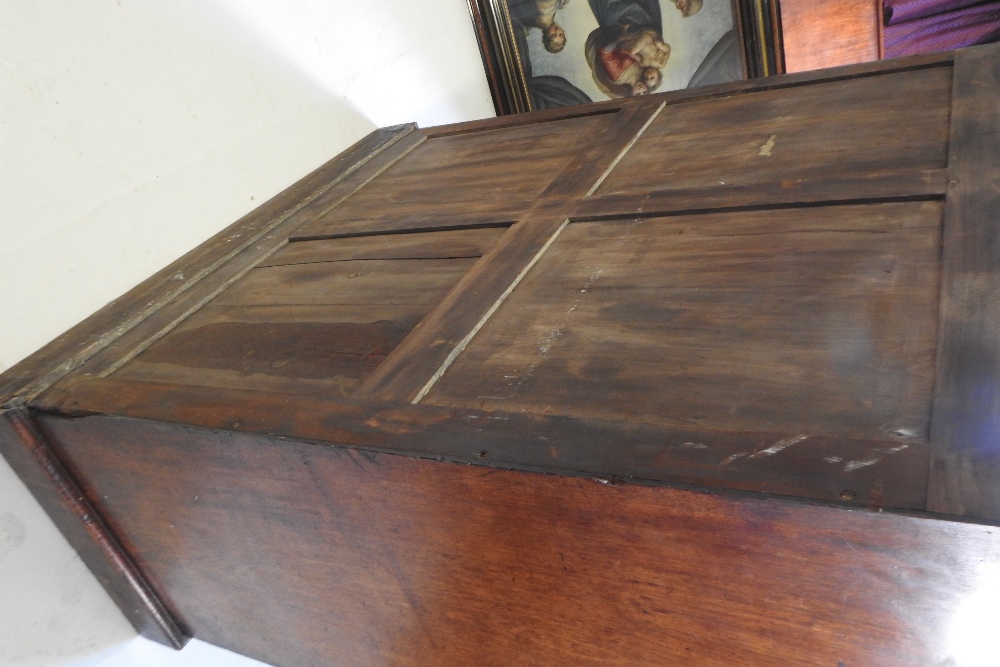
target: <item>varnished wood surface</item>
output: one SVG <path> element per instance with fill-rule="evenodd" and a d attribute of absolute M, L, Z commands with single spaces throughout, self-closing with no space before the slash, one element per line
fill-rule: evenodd
<path fill-rule="evenodd" d="M 414 399 L 451 355 L 458 350 L 466 337 L 522 276 L 525 269 L 556 235 L 569 214 L 572 200 L 585 195 L 645 127 L 658 107 L 650 104 L 635 104 L 616 114 L 603 133 L 591 138 L 584 150 L 553 179 L 532 208 L 494 246 L 390 356 L 382 366 L 362 383 L 355 395 L 361 398 L 408 401 Z"/>
<path fill-rule="evenodd" d="M 0 406 L 17 397 L 28 400 L 102 350 L 127 332 L 200 283 L 218 281 L 216 270 L 256 242 L 265 234 L 362 167 L 414 132 L 415 125 L 410 124 L 377 130 L 215 236 L 165 268 L 38 351 L 0 375 Z"/>
<path fill-rule="evenodd" d="M 60 531 L 135 629 L 144 637 L 178 649 L 186 645 L 190 631 L 177 620 L 176 612 L 168 608 L 129 554 L 85 495 L 38 427 L 30 411 L 22 405 L 0 408 L 0 452 L 15 471 Z"/>
<path fill-rule="evenodd" d="M 571 224 L 429 393 L 424 402 L 487 409 L 767 431 L 788 430 L 803 437 L 817 434 L 882 439 L 896 432 L 927 439 L 937 325 L 941 208 L 940 202 L 806 208 Z"/>
<path fill-rule="evenodd" d="M 517 220 L 533 205 L 535 200 L 593 138 L 608 126 L 615 114 L 598 114 L 540 124 L 531 124 L 506 129 L 432 138 L 387 171 L 375 182 L 358 193 L 329 215 L 320 217 L 296 232 L 295 238 L 320 238 L 357 227 L 361 228 L 382 221 L 398 225 L 419 226 L 512 221 Z"/>
<path fill-rule="evenodd" d="M 893 434 L 874 441 L 822 436 L 800 437 L 799 433 L 731 431 L 693 426 L 665 426 L 634 421 L 614 421 L 338 399 L 327 395 L 303 397 L 300 385 L 285 393 L 238 390 L 234 388 L 180 386 L 166 376 L 162 382 L 128 380 L 124 371 L 106 379 L 83 379 L 62 383 L 39 398 L 40 409 L 72 415 L 104 413 L 260 433 L 480 465 L 592 477 L 737 489 L 877 509 L 921 510 L 925 509 L 928 448 L 922 440 Z"/>
<path fill-rule="evenodd" d="M 188 385 L 242 388 L 345 397 L 374 370 L 500 236 L 503 230 L 487 229 L 292 243 L 270 257 L 160 340 L 116 371 L 124 377 L 175 382 Z"/>
<path fill-rule="evenodd" d="M 780 5 L 782 37 L 786 71 L 790 73 L 875 61 L 881 57 L 880 48 L 881 3 L 876 0 L 783 0 Z"/>
<path fill-rule="evenodd" d="M 93 417 L 73 420 L 45 418 L 44 425 L 72 461 L 72 470 L 156 584 L 166 589 L 197 637 L 284 667 L 321 665 L 667 665 L 947 665 L 978 647 L 956 643 L 953 633 L 990 591 L 988 574 L 1000 566 L 1000 537 L 995 528 L 641 486 L 605 484 L 585 479 L 492 470 L 178 426 Z"/>
<path fill-rule="evenodd" d="M 956 64 L 950 176 L 954 185 L 948 196 L 945 219 L 944 268 L 940 343 L 932 429 L 934 456 L 932 461 L 929 505 L 935 511 L 1000 521 L 1000 221 L 1000 56 L 996 46 L 961 51 Z"/>
<path fill-rule="evenodd" d="M 947 165 L 951 76 L 951 68 L 941 67 L 910 72 L 885 74 L 855 79 L 819 83 L 795 89 L 794 95 L 786 90 L 769 90 L 727 98 L 668 105 L 629 154 L 625 157 L 595 194 L 634 193 L 672 189 L 742 185 L 846 174 L 862 179 L 867 174 L 900 169 L 941 168 Z"/>

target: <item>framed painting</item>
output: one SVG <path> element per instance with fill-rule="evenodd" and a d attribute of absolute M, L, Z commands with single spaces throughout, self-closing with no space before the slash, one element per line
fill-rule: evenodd
<path fill-rule="evenodd" d="M 468 0 L 494 102 L 498 115 L 553 108 L 770 75 L 783 72 L 778 0 Z"/>

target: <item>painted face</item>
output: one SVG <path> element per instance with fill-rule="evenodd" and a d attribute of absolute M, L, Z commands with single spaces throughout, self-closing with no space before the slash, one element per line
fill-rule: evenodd
<path fill-rule="evenodd" d="M 547 50 L 554 53 L 561 51 L 565 47 L 566 41 L 566 36 L 562 27 L 557 24 L 554 24 L 546 30 L 546 37 L 544 41 L 544 45 Z"/>
<path fill-rule="evenodd" d="M 650 89 L 654 88 L 659 82 L 661 78 L 661 75 L 658 69 L 654 68 L 646 68 L 643 73 L 643 83 Z"/>

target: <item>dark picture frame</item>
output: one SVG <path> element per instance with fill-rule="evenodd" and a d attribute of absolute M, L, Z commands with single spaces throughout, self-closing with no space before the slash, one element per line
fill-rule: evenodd
<path fill-rule="evenodd" d="M 560 11 L 589 12 L 605 43 L 630 31 L 634 35 L 644 21 L 635 17 L 646 17 L 645 23 L 660 21 L 659 30 L 668 19 L 676 25 L 690 19 L 679 7 L 696 0 L 530 0 L 468 0 L 471 14 L 496 112 L 505 115 L 644 93 L 642 85 L 608 81 L 607 70 L 597 73 L 594 54 L 595 31 L 584 41 L 578 33 L 575 43 L 570 43 L 569 30 L 563 33 L 564 47 L 554 54 L 573 70 L 572 75 L 556 76 L 550 71 L 541 76 L 531 59 L 532 48 L 537 55 L 546 30 L 539 27 L 540 20 L 524 19 L 527 5 L 529 15 L 532 7 L 558 6 Z M 703 55 L 702 70 L 708 60 L 719 61 L 728 58 L 726 75 L 700 76 L 697 71 L 687 85 L 700 85 L 738 78 L 747 79 L 784 73 L 779 0 L 701 0 L 698 5 L 713 3 L 713 12 L 720 14 L 719 4 L 730 8 L 732 28 L 707 55 Z M 681 89 L 676 79 L 647 92 Z M 685 57 L 674 50 L 669 57 L 674 60 Z M 739 64 L 734 66 L 734 54 L 738 51 Z M 535 39 L 535 46 L 529 45 L 529 36 Z M 552 60 L 543 64 L 552 70 Z M 640 24 L 638 28 L 629 25 L 629 21 Z M 561 54 L 568 49 L 568 57 Z"/>

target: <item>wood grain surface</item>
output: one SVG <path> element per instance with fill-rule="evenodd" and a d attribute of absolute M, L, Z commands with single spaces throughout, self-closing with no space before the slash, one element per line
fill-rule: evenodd
<path fill-rule="evenodd" d="M 631 193 L 686 188 L 742 185 L 790 180 L 811 176 L 852 176 L 861 180 L 868 173 L 920 168 L 941 168 L 947 165 L 951 76 L 950 67 L 937 68 L 821 83 L 789 90 L 764 91 L 726 98 L 669 105 L 595 194 Z"/>
<path fill-rule="evenodd" d="M 782 0 L 780 7 L 783 49 L 785 58 L 785 70 L 790 73 L 875 61 L 880 58 L 881 4 L 878 0 Z"/>
<path fill-rule="evenodd" d="M 182 648 L 190 637 L 190 630 L 179 621 L 175 610 L 166 605 L 160 592 L 153 588 L 130 554 L 84 494 L 76 480 L 67 470 L 59 455 L 39 428 L 30 410 L 22 404 L 0 407 L 0 452 L 72 547 L 134 628 L 144 637 L 177 649 Z"/>
<path fill-rule="evenodd" d="M 43 420 L 46 428 L 73 463 L 73 472 L 156 584 L 167 590 L 196 637 L 284 667 L 319 665 L 665 665 L 944 665 L 983 646 L 956 641 L 955 629 L 996 608 L 988 573 L 1000 568 L 1000 537 L 995 528 L 634 485 L 607 484 L 585 479 L 496 470 L 269 439 L 264 437 L 107 417 Z"/>
<path fill-rule="evenodd" d="M 931 202 L 793 209 L 572 224 L 424 399 L 433 404 L 714 427 L 882 439 L 898 432 L 926 440 L 928 433 L 938 306 L 941 204 Z"/>
<path fill-rule="evenodd" d="M 293 243 L 280 250 L 162 338 L 116 371 L 126 378 L 177 382 L 188 385 L 242 388 L 320 395 L 348 396 L 360 381 L 373 372 L 504 231 L 488 229 Z"/>
<path fill-rule="evenodd" d="M 935 511 L 1000 521 L 1000 223 L 1000 104 L 1000 59 L 996 45 L 960 52 L 956 65 L 950 168 L 952 186 L 945 211 L 944 262 L 941 327 L 932 430 L 934 449 L 931 471 L 929 507 Z"/>
<path fill-rule="evenodd" d="M 391 222 L 394 226 L 467 224 L 472 223 L 515 221 L 531 208 L 535 200 L 591 140 L 607 126 L 614 114 L 598 114 L 547 123 L 516 126 L 503 131 L 491 130 L 428 139 L 426 143 L 391 168 L 375 182 L 329 215 L 320 217 L 296 232 L 294 238 L 318 238 L 382 222 Z"/>
<path fill-rule="evenodd" d="M 523 276 L 527 266 L 539 256 L 558 234 L 570 211 L 572 201 L 586 195 L 644 129 L 659 107 L 651 104 L 634 104 L 610 118 L 602 133 L 590 137 L 582 151 L 550 182 L 533 206 L 461 280 L 445 298 L 379 368 L 361 384 L 355 395 L 361 398 L 413 401 L 447 360 L 458 351 L 468 335 Z"/>
<path fill-rule="evenodd" d="M 802 437 L 794 432 L 757 432 L 593 419 L 342 399 L 329 392 L 310 396 L 215 387 L 184 386 L 166 377 L 163 382 L 123 379 L 124 371 L 108 379 L 83 378 L 62 383 L 39 397 L 39 409 L 66 415 L 106 413 L 358 447 L 368 451 L 394 453 L 496 467 L 618 480 L 736 489 L 881 510 L 922 510 L 926 504 L 928 448 L 924 440 L 895 434 L 876 440 L 821 436 Z"/>

